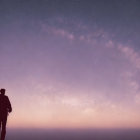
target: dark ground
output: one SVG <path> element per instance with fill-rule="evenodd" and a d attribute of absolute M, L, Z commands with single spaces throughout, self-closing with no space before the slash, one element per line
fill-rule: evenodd
<path fill-rule="evenodd" d="M 6 140 L 140 140 L 140 129 L 8 129 L 7 132 Z"/>

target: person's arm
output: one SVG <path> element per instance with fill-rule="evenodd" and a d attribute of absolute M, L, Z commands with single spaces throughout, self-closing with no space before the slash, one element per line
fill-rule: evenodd
<path fill-rule="evenodd" d="M 11 111 L 12 113 L 12 109 L 10 101 L 8 97 L 7 98 L 7 106 L 9 114 Z"/>

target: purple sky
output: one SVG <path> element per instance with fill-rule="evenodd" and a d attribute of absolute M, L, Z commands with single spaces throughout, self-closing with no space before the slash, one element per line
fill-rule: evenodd
<path fill-rule="evenodd" d="M 139 48 L 140 42 L 139 38 L 140 32 L 139 26 L 140 22 L 140 11 L 139 6 L 140 2 L 136 0 L 132 1 L 120 0 L 108 1 L 73 0 L 69 1 L 57 0 L 46 0 L 39 1 L 35 0 L 16 0 L 10 1 L 6 0 L 0 2 L 0 17 L 1 15 L 0 28 L 0 83 L 1 87 L 7 89 L 7 94 L 11 100 L 13 108 L 13 112 L 10 116 L 9 123 L 9 127 L 106 127 L 140 127 L 140 78 L 140 50 Z"/>

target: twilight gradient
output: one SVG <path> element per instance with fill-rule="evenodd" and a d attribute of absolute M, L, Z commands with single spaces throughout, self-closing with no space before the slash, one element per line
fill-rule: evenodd
<path fill-rule="evenodd" d="M 109 0 L 105 1 L 83 0 L 21 0 L 5 0 L 0 2 L 0 17 L 1 15 L 0 27 L 0 87 L 7 89 L 7 94 L 11 100 L 13 108 L 13 112 L 9 117 L 9 127 L 61 128 L 93 128 L 113 128 L 139 128 L 140 126 L 140 51 L 139 47 L 140 43 L 139 37 L 140 33 L 140 10 L 139 8 L 140 2 L 136 0 L 131 1 L 123 0 Z"/>

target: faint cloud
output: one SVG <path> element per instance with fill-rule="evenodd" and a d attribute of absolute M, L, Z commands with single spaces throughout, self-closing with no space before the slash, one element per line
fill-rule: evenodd
<path fill-rule="evenodd" d="M 90 106 L 89 108 L 87 108 L 83 109 L 82 113 L 85 115 L 87 115 L 91 116 L 95 114 L 96 113 L 97 113 L 96 107 L 91 108 Z"/>
<path fill-rule="evenodd" d="M 137 75 L 133 72 L 131 71 L 127 71 L 123 73 L 122 76 L 122 77 L 129 87 L 131 87 L 132 91 L 136 92 L 139 88 L 139 84 L 138 83 L 135 79 L 135 75 Z"/>
<path fill-rule="evenodd" d="M 61 99 L 62 104 L 67 105 L 69 105 L 73 107 L 77 107 L 82 105 L 82 103 L 78 98 L 72 97 L 62 97 L 62 101 Z"/>
<path fill-rule="evenodd" d="M 69 32 L 66 30 L 62 28 L 57 27 L 59 28 L 57 28 L 53 26 L 48 25 L 47 23 L 45 24 L 46 23 L 41 23 L 41 31 L 44 32 L 54 34 L 54 35 L 64 37 L 70 40 L 74 40 L 75 38 L 74 34 Z"/>
<path fill-rule="evenodd" d="M 128 46 L 119 45 L 118 47 L 119 51 L 128 59 L 129 62 L 130 60 L 131 64 L 134 64 L 130 67 L 133 67 L 138 70 L 140 70 L 140 54 L 137 52 L 132 48 Z M 133 96 L 138 92 L 139 92 L 139 83 L 137 79 L 136 81 L 137 75 L 138 73 L 135 71 L 130 70 L 126 72 L 125 73 L 124 78 L 125 76 L 125 80 L 127 83 L 128 87 L 130 87 L 131 91 L 134 95 Z M 136 95 L 136 102 L 139 102 L 139 95 Z"/>
<path fill-rule="evenodd" d="M 99 29 L 95 28 L 91 30 L 89 30 L 88 26 L 85 25 L 81 23 L 82 24 L 80 24 L 75 21 L 71 21 L 68 25 L 73 27 L 73 29 L 71 32 L 71 28 L 67 27 L 68 28 L 61 27 L 60 25 L 64 24 L 66 27 L 68 23 L 67 24 L 66 20 L 60 17 L 56 17 L 58 18 L 53 18 L 52 21 L 53 24 L 51 25 L 50 24 L 46 22 L 42 22 L 41 20 L 40 24 L 42 33 L 43 32 L 50 33 L 54 35 L 63 37 L 68 39 L 71 40 L 83 41 L 90 44 L 95 45 L 95 42 L 96 44 L 98 40 L 99 41 L 98 44 L 100 41 L 102 42 L 106 40 L 108 40 L 108 36 L 107 31 L 106 33 L 103 29 Z M 105 45 L 107 45 L 107 47 L 113 47 L 113 43 L 110 39 Z M 55 26 L 53 26 L 54 23 Z"/>
<path fill-rule="evenodd" d="M 106 47 L 109 48 L 114 48 L 114 44 L 112 40 L 110 40 L 106 43 Z"/>
<path fill-rule="evenodd" d="M 74 35 L 70 33 L 63 29 L 60 29 L 52 28 L 52 32 L 56 35 L 60 35 L 69 39 L 72 40 L 74 39 Z"/>
<path fill-rule="evenodd" d="M 133 63 L 136 68 L 140 69 L 140 57 L 139 53 L 137 53 L 134 49 L 127 46 L 125 46 L 119 45 L 118 48 L 131 62 L 132 63 Z"/>
<path fill-rule="evenodd" d="M 139 89 L 139 85 L 136 81 L 132 81 L 129 83 L 130 85 L 134 90 L 135 91 L 137 91 Z"/>
<path fill-rule="evenodd" d="M 122 76 L 125 77 L 129 78 L 133 77 L 134 73 L 133 73 L 129 71 L 125 71 Z"/>
<path fill-rule="evenodd" d="M 140 105 L 140 94 L 136 94 L 134 100 L 135 98 L 135 103 Z"/>
<path fill-rule="evenodd" d="M 82 35 L 78 38 L 80 39 L 78 40 L 85 41 L 85 39 L 86 39 L 84 35 Z"/>

